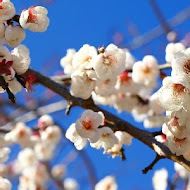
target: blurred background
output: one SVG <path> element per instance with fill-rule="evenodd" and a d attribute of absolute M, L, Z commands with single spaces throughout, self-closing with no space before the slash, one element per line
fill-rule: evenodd
<path fill-rule="evenodd" d="M 45 33 L 33 33 L 27 30 L 27 36 L 23 43 L 29 48 L 32 61 L 30 66 L 45 75 L 51 76 L 64 73 L 60 65 L 60 59 L 65 56 L 67 48 L 73 48 L 77 50 L 86 43 L 96 47 L 113 43 L 123 48 L 128 48 L 137 60 L 141 60 L 147 54 L 154 55 L 158 60 L 160 64 L 165 63 L 165 48 L 169 41 L 181 41 L 188 47 L 190 43 L 190 0 L 185 0 L 181 1 L 177 0 L 169 0 L 165 1 L 161 0 L 96 0 L 92 1 L 86 0 L 21 0 L 23 1 L 12 0 L 19 15 L 23 9 L 33 6 L 39 5 L 44 6 L 48 9 L 48 15 L 50 19 L 50 25 L 48 29 Z M 134 139 L 130 147 L 125 148 L 126 161 L 121 161 L 120 157 L 113 159 L 107 155 L 103 155 L 103 151 L 94 149 L 89 146 L 83 151 L 76 151 L 72 144 L 63 138 L 57 150 L 51 164 L 61 163 L 67 166 L 66 177 L 74 178 L 79 184 L 81 190 L 86 190 L 91 189 L 91 184 L 96 182 L 108 175 L 114 175 L 120 190 L 149 190 L 153 189 L 152 182 L 152 177 L 155 170 L 165 167 L 169 173 L 171 179 L 174 173 L 173 162 L 166 160 L 159 161 L 155 166 L 153 171 L 149 171 L 146 175 L 141 172 L 145 167 L 151 163 L 155 156 L 154 152 L 140 142 Z M 35 91 L 28 93 L 23 91 L 17 95 L 17 104 L 26 105 L 31 109 L 35 109 L 39 106 L 44 106 L 58 102 L 62 102 L 62 98 L 39 85 L 34 87 Z M 73 108 L 68 116 L 65 115 L 65 111 L 58 106 L 56 111 L 51 114 L 57 123 L 66 130 L 69 126 L 79 118 L 83 110 L 77 107 Z M 118 114 L 116 110 L 106 107 L 109 111 L 130 122 L 139 128 L 143 128 L 142 124 L 135 122 L 133 118 L 125 112 Z M 15 159 L 20 147 L 16 146 L 12 149 L 10 161 Z M 0 112 L 16 117 L 15 111 L 11 108 L 7 108 Z M 29 118 L 28 126 L 36 126 L 36 116 Z M 51 181 L 48 189 L 56 190 L 57 186 Z M 18 179 L 12 178 L 14 185 L 13 189 L 17 189 Z M 8 120 L 2 121 L 0 125 L 4 125 Z"/>

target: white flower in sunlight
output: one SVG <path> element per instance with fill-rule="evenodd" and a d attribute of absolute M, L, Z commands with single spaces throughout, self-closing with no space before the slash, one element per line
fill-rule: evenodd
<path fill-rule="evenodd" d="M 76 96 L 74 97 L 79 97 L 83 99 L 88 99 L 91 95 L 93 88 L 94 90 L 95 85 L 95 81 L 89 78 L 87 74 L 85 73 L 87 72 L 82 72 L 78 71 L 80 72 L 77 71 L 77 73 L 74 73 L 71 78 L 72 80 L 70 91 L 71 95 Z"/>
<path fill-rule="evenodd" d="M 116 181 L 114 176 L 107 176 L 101 180 L 96 184 L 95 189 L 96 190 L 117 190 L 118 188 Z"/>
<path fill-rule="evenodd" d="M 189 137 L 185 137 L 180 139 L 181 138 L 176 138 L 168 129 L 167 134 L 165 134 L 168 140 L 166 143 L 166 147 L 167 145 L 168 147 L 171 151 L 173 153 L 177 155 L 177 156 L 182 155 L 186 152 L 188 151 L 190 144 L 190 139 Z M 164 128 L 164 125 L 163 126 Z"/>
<path fill-rule="evenodd" d="M 47 169 L 47 167 L 43 164 L 39 164 L 36 166 L 27 167 L 27 168 L 23 170 L 22 175 L 19 180 L 20 180 L 20 184 L 22 184 L 21 186 L 31 187 L 29 186 L 32 184 L 36 186 L 34 187 L 38 186 L 39 184 L 40 186 L 45 184 L 44 183 L 48 180 L 49 176 Z M 33 188 L 35 189 L 36 189 L 36 188 Z"/>
<path fill-rule="evenodd" d="M 84 138 L 80 136 L 77 132 L 76 127 L 74 122 L 67 130 L 65 136 L 66 138 L 70 140 L 70 141 L 74 143 L 74 147 L 75 146 L 77 150 L 81 150 L 86 146 L 87 142 L 87 138 Z"/>
<path fill-rule="evenodd" d="M 145 128 L 154 128 L 161 127 L 165 121 L 165 116 L 161 115 L 150 115 L 152 116 L 147 116 L 143 122 Z"/>
<path fill-rule="evenodd" d="M 125 62 L 126 56 L 124 51 L 113 44 L 111 44 L 105 49 L 104 53 L 101 53 L 95 57 L 96 58 L 92 61 L 93 63 L 93 67 L 99 79 L 105 80 L 112 77 L 116 77 L 121 74 L 125 69 Z"/>
<path fill-rule="evenodd" d="M 91 69 L 92 67 L 92 62 L 93 58 L 97 56 L 97 52 L 96 48 L 87 44 L 84 44 L 74 56 L 72 62 L 72 63 L 74 70 L 80 70 L 84 71 L 84 69 Z"/>
<path fill-rule="evenodd" d="M 179 52 L 185 49 L 185 46 L 181 43 L 169 43 L 166 47 L 166 51 L 165 49 L 166 54 L 165 58 L 167 62 L 172 62 L 173 58 L 174 60 L 174 55 Z"/>
<path fill-rule="evenodd" d="M 105 97 L 103 96 L 98 95 L 94 92 L 92 92 L 92 98 L 96 105 L 97 104 L 106 105 L 113 106 L 114 102 L 115 102 L 116 96 L 113 94 Z"/>
<path fill-rule="evenodd" d="M 173 78 L 174 82 L 181 84 L 190 89 L 190 48 L 187 49 L 176 54 L 175 57 L 172 62 L 172 71 L 171 75 Z"/>
<path fill-rule="evenodd" d="M 0 3 L 0 21 L 6 21 L 12 18 L 15 14 L 15 8 L 13 4 L 14 3 L 12 3 L 8 0 L 1 0 Z"/>
<path fill-rule="evenodd" d="M 131 73 L 129 73 L 126 71 L 125 71 L 120 75 L 118 77 L 117 82 L 115 88 L 116 88 L 118 92 L 123 93 L 128 93 L 137 94 L 139 90 L 140 86 L 140 85 L 134 82 L 132 78 Z"/>
<path fill-rule="evenodd" d="M 157 92 L 154 93 L 154 95 L 153 93 L 149 99 L 149 102 L 151 110 L 156 114 L 160 114 L 159 115 L 163 113 L 165 110 L 160 104 L 161 104 L 160 101 L 159 97 L 159 93 Z"/>
<path fill-rule="evenodd" d="M 37 165 L 38 161 L 35 153 L 33 150 L 34 149 L 28 148 L 24 148 L 26 149 L 21 150 L 18 155 L 18 161 L 20 165 L 22 168 L 22 169 L 33 166 Z M 48 146 L 47 150 L 49 148 Z"/>
<path fill-rule="evenodd" d="M 20 45 L 15 48 L 14 49 L 11 53 L 13 58 L 13 64 L 12 66 L 18 74 L 22 74 L 26 72 L 28 69 L 30 64 L 31 58 L 30 60 L 30 55 L 29 55 L 30 53 L 28 48 L 24 45 Z"/>
<path fill-rule="evenodd" d="M 106 150 L 112 148 L 114 145 L 118 143 L 118 140 L 113 131 L 108 127 L 104 127 L 99 129 L 100 133 L 101 133 L 100 138 L 97 142 L 93 143 L 90 143 L 90 145 L 94 148 L 98 149 L 103 148 Z"/>
<path fill-rule="evenodd" d="M 134 62 L 135 64 L 135 59 L 132 55 L 127 49 L 122 49 L 125 51 L 126 55 L 125 63 L 125 67 L 128 71 L 128 69 L 132 69 Z"/>
<path fill-rule="evenodd" d="M 171 112 L 170 114 L 172 115 L 168 116 L 167 120 L 168 121 L 164 124 L 167 125 L 168 129 L 176 138 L 180 138 L 180 139 L 184 138 L 190 134 L 190 123 L 189 112 L 188 112 L 183 109 L 180 110 L 175 112 Z"/>
<path fill-rule="evenodd" d="M 129 145 L 127 146 L 131 145 L 132 141 L 132 136 L 126 132 L 122 131 L 117 131 L 116 130 L 115 135 L 117 138 L 119 143 L 122 144 Z"/>
<path fill-rule="evenodd" d="M 61 66 L 64 68 L 64 73 L 67 74 L 71 75 L 74 71 L 74 69 L 72 63 L 73 58 L 76 53 L 75 49 L 68 49 L 67 52 L 66 56 L 63 57 L 60 61 Z"/>
<path fill-rule="evenodd" d="M 61 130 L 58 126 L 54 125 L 52 126 L 50 126 L 45 129 L 41 131 L 41 140 L 45 142 L 47 144 L 56 145 L 59 141 L 61 137 Z"/>
<path fill-rule="evenodd" d="M 140 103 L 139 102 L 137 96 L 128 94 L 118 94 L 117 98 L 114 105 L 115 109 L 116 109 L 120 112 L 121 111 L 125 111 L 123 110 L 130 112 L 132 111 L 135 106 L 138 106 L 136 105 Z"/>
<path fill-rule="evenodd" d="M 190 172 L 186 170 L 183 166 L 175 162 L 174 163 L 174 168 L 175 170 L 181 178 L 186 179 L 188 179 L 190 174 Z"/>
<path fill-rule="evenodd" d="M 61 178 L 65 175 L 66 171 L 66 166 L 62 165 L 57 165 L 53 166 L 53 167 L 51 171 L 52 176 L 57 179 L 63 179 Z"/>
<path fill-rule="evenodd" d="M 15 26 L 9 25 L 6 29 L 5 34 L 5 38 L 6 42 L 10 47 L 14 47 L 20 44 L 25 38 L 26 34 L 25 35 L 25 30 L 19 26 Z"/>
<path fill-rule="evenodd" d="M 85 110 L 82 115 L 81 118 L 78 119 L 76 123 L 76 129 L 79 135 L 83 137 L 88 138 L 90 139 L 91 143 L 94 143 L 98 141 L 100 137 L 101 134 L 99 129 L 98 128 L 103 122 L 104 119 L 102 115 L 96 112 L 94 112 L 91 110 Z"/>
<path fill-rule="evenodd" d="M 42 32 L 46 31 L 49 24 L 49 18 L 47 16 L 48 12 L 46 8 L 45 7 L 37 6 L 35 7 L 31 7 L 27 10 L 23 10 L 20 16 L 19 22 L 22 28 L 23 27 L 25 29 L 29 29 L 30 31 L 37 32 Z"/>
<path fill-rule="evenodd" d="M 167 110 L 172 111 L 176 111 L 182 108 L 189 109 L 190 109 L 190 100 L 189 102 L 190 95 L 188 89 L 186 89 L 183 85 L 179 84 L 173 83 L 173 79 L 170 77 L 166 77 L 163 81 L 163 86 L 159 89 L 158 94 L 159 92 L 159 99 L 162 107 Z"/>
<path fill-rule="evenodd" d="M 144 57 L 142 61 L 135 62 L 134 66 L 133 67 L 132 78 L 134 81 L 134 82 L 148 86 L 154 87 L 156 85 L 156 81 L 159 74 L 159 69 L 157 61 L 154 56 L 148 55 Z"/>
<path fill-rule="evenodd" d="M 2 147 L 4 148 L 0 148 L 0 162 L 6 162 L 8 160 L 10 151 L 10 148 L 6 147 Z"/>
<path fill-rule="evenodd" d="M 6 46 L 0 46 L 0 62 L 1 62 L 5 59 L 7 61 L 12 61 L 12 56 L 10 52 Z"/>
<path fill-rule="evenodd" d="M 5 29 L 6 31 L 5 24 L 4 23 L 0 21 L 0 39 L 4 38 L 5 36 Z"/>
<path fill-rule="evenodd" d="M 24 147 L 27 146 L 32 142 L 30 142 L 30 138 L 32 134 L 32 133 L 31 129 L 26 126 L 25 124 L 20 122 L 16 124 L 15 129 L 14 127 L 12 131 L 11 131 L 5 135 L 5 140 L 8 142 L 12 142 L 22 144 L 20 145 Z"/>
<path fill-rule="evenodd" d="M 46 115 L 41 116 L 38 121 L 38 126 L 41 127 L 46 127 L 50 126 L 54 124 L 53 118 L 49 115 L 45 114 Z"/>
<path fill-rule="evenodd" d="M 166 169 L 164 168 L 161 169 L 156 171 L 155 171 L 154 175 L 152 179 L 153 184 L 154 188 L 154 190 L 166 190 L 168 183 L 167 184 L 168 177 L 168 173 Z"/>
<path fill-rule="evenodd" d="M 54 146 L 54 145 L 43 143 L 37 143 L 34 147 L 34 151 L 36 156 L 38 160 L 42 161 L 46 161 L 50 160 L 53 156 L 54 151 L 53 153 L 55 147 Z"/>
<path fill-rule="evenodd" d="M 66 178 L 63 183 L 64 187 L 64 190 L 78 190 L 79 189 L 79 185 L 76 180 L 75 180 L 72 178 Z"/>
<path fill-rule="evenodd" d="M 114 78 L 109 78 L 111 79 L 101 80 L 97 80 L 95 86 L 94 90 L 97 95 L 104 96 L 108 96 L 112 94 L 113 94 L 113 93 L 115 89 L 114 87 L 116 83 L 116 79 Z"/>
<path fill-rule="evenodd" d="M 1 177 L 0 178 L 0 190 L 11 190 L 12 189 L 12 185 L 8 179 Z"/>

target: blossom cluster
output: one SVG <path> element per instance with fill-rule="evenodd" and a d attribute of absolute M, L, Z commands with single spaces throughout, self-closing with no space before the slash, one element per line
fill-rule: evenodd
<path fill-rule="evenodd" d="M 164 122 L 164 118 L 163 114 L 164 110 L 158 103 L 156 95 L 151 95 L 152 92 L 157 85 L 157 78 L 159 75 L 159 70 L 158 63 L 155 57 L 151 55 L 145 56 L 142 61 L 135 61 L 135 59 L 127 49 L 122 49 L 112 44 L 108 45 L 106 48 L 103 46 L 97 49 L 94 47 L 86 44 L 77 52 L 73 49 L 67 49 L 67 55 L 61 59 L 61 65 L 64 69 L 65 73 L 71 76 L 71 83 L 70 92 L 73 96 L 82 98 L 83 99 L 87 99 L 92 96 L 95 103 L 99 104 L 112 106 L 119 111 L 130 111 L 137 121 L 144 121 L 145 127 L 160 127 Z"/>
<path fill-rule="evenodd" d="M 132 136 L 125 132 L 118 131 L 114 133 L 110 128 L 105 125 L 105 118 L 102 112 L 94 112 L 91 110 L 85 110 L 80 118 L 74 123 L 70 126 L 66 132 L 66 138 L 73 142 L 76 148 L 79 150 L 83 149 L 86 145 L 88 140 L 93 148 L 99 149 L 103 148 L 105 153 L 110 153 L 112 156 L 121 155 L 121 150 L 123 145 L 129 145 L 131 144 Z"/>
<path fill-rule="evenodd" d="M 16 101 L 15 100 L 14 94 L 22 90 L 22 87 L 26 88 L 27 90 L 31 88 L 31 85 L 35 79 L 35 76 L 30 75 L 26 77 L 20 76 L 28 70 L 30 64 L 30 60 L 29 49 L 24 45 L 20 45 L 25 38 L 26 34 L 24 29 L 29 29 L 30 31 L 37 32 L 44 32 L 47 28 L 49 24 L 49 19 L 47 16 L 47 10 L 43 7 L 38 6 L 36 7 L 31 7 L 27 10 L 23 10 L 20 16 L 16 15 L 16 11 L 13 3 L 8 0 L 1 0 L 0 3 L 0 81 L 1 79 L 0 86 L 0 93 L 7 92 L 12 102 Z M 6 45 L 14 49 L 10 52 Z"/>
<path fill-rule="evenodd" d="M 15 127 L 8 133 L 2 136 L 1 143 L 2 148 L 1 149 L 0 161 L 3 162 L 7 161 L 10 150 L 7 146 L 14 144 L 19 144 L 22 148 L 18 155 L 16 160 L 8 166 L 6 166 L 11 168 L 11 174 L 8 175 L 20 175 L 19 190 L 32 189 L 45 189 L 46 181 L 50 178 L 48 168 L 45 163 L 53 158 L 54 151 L 61 138 L 61 130 L 58 126 L 54 125 L 52 117 L 48 115 L 44 115 L 39 118 L 37 128 L 32 128 L 28 127 L 23 123 L 17 123 Z M 66 170 L 61 166 L 58 165 L 52 168 L 52 177 L 59 178 L 63 176 Z"/>
<path fill-rule="evenodd" d="M 166 56 L 169 62 L 170 60 L 172 69 L 171 76 L 164 78 L 162 86 L 158 91 L 157 94 L 159 98 L 160 105 L 166 110 L 166 120 L 162 127 L 162 131 L 166 138 L 165 138 L 164 142 L 174 154 L 179 155 L 183 155 L 185 159 L 190 160 L 190 148 L 189 150 L 190 142 L 190 119 L 189 115 L 190 111 L 190 80 L 189 76 L 190 70 L 190 48 L 186 49 L 178 43 L 176 44 L 169 44 L 166 49 L 166 55 L 169 50 L 170 56 Z M 176 55 L 171 56 L 171 52 L 172 52 Z"/>

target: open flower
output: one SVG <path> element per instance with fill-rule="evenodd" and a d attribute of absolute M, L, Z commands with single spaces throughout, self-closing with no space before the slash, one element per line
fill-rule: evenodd
<path fill-rule="evenodd" d="M 77 132 L 75 123 L 73 123 L 67 130 L 65 135 L 67 139 L 68 139 L 75 144 L 73 145 L 75 146 L 77 150 L 81 150 L 86 146 L 87 142 L 87 138 L 84 138 L 80 136 Z"/>
<path fill-rule="evenodd" d="M 126 55 L 124 51 L 116 46 L 112 44 L 110 44 L 105 50 L 103 53 L 101 53 L 94 58 L 96 59 L 93 59 L 93 67 L 98 77 L 99 78 L 103 80 L 113 77 L 116 77 L 121 74 L 125 69 L 125 63 Z"/>
<path fill-rule="evenodd" d="M 106 150 L 110 149 L 111 148 L 116 144 L 118 143 L 118 140 L 114 133 L 111 129 L 107 127 L 104 127 L 99 129 L 100 133 L 101 133 L 100 138 L 96 143 L 91 143 L 90 145 L 95 148 L 97 149 L 104 148 Z"/>
<path fill-rule="evenodd" d="M 81 137 L 89 138 L 89 140 L 93 143 L 97 142 L 99 139 L 101 134 L 99 129 L 97 128 L 103 123 L 103 119 L 104 119 L 102 115 L 96 112 L 94 112 L 91 110 L 86 110 L 82 115 L 80 119 L 77 120 L 76 125 L 76 129 L 78 133 Z"/>
<path fill-rule="evenodd" d="M 159 70 L 157 61 L 153 56 L 149 55 L 148 55 L 144 57 L 142 61 L 139 61 L 134 64 L 133 68 L 132 77 L 134 81 L 134 82 L 148 86 L 152 86 L 154 87 L 156 83 L 157 78 L 159 74 Z"/>

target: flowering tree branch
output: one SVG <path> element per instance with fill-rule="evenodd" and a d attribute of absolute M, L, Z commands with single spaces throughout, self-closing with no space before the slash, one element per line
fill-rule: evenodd
<path fill-rule="evenodd" d="M 167 158 L 182 165 L 183 166 L 189 171 L 190 171 L 190 162 L 183 158 L 183 156 L 177 156 L 170 151 L 168 147 L 157 141 L 155 139 L 152 133 L 146 131 L 138 128 L 125 121 L 114 115 L 94 104 L 93 100 L 92 99 L 82 100 L 83 99 L 73 97 L 69 92 L 69 90 L 65 87 L 54 81 L 50 78 L 32 69 L 28 69 L 27 73 L 31 73 L 35 75 L 36 77 L 36 82 L 48 88 L 61 96 L 69 102 L 72 102 L 73 107 L 74 106 L 79 106 L 85 109 L 91 109 L 94 111 L 102 111 L 104 114 L 106 119 L 110 121 L 114 124 L 109 123 L 108 126 L 114 131 L 124 131 L 128 133 L 143 143 L 156 152 L 159 156 Z"/>
<path fill-rule="evenodd" d="M 0 131 L 1 134 L 5 134 L 9 132 L 10 132 L 10 126 L 14 125 L 16 121 L 17 122 L 28 122 L 34 119 L 43 115 L 43 114 L 47 114 L 62 110 L 66 108 L 67 111 L 68 107 L 67 109 L 67 104 L 65 101 L 61 101 L 44 106 L 42 106 L 36 109 L 32 109 L 28 107 L 17 104 L 12 104 L 12 103 L 8 101 L 4 101 L 1 103 L 0 101 L 0 106 L 4 106 L 8 105 L 15 108 L 20 109 L 20 117 L 19 115 L 15 115 L 16 120 L 13 118 L 9 118 L 12 120 L 4 126 L 1 126 Z M 95 185 L 96 185 L 97 181 L 96 173 L 92 163 L 90 159 L 84 150 L 78 151 L 76 150 L 74 146 L 73 145 L 74 148 L 78 153 L 81 157 L 88 171 L 89 177 L 91 184 L 93 190 Z M 51 174 L 48 163 L 46 163 L 46 165 L 49 171 L 49 173 L 51 177 L 55 182 L 57 186 L 61 189 L 64 189 L 64 187 L 61 181 L 60 180 L 56 180 Z M 65 132 L 65 131 L 63 127 L 61 127 L 62 133 L 64 136 Z M 27 112 L 24 116 L 22 112 L 21 111 L 23 110 Z M 56 125 L 61 126 L 60 123 L 56 123 Z M 9 129 L 6 128 L 9 127 Z"/>

